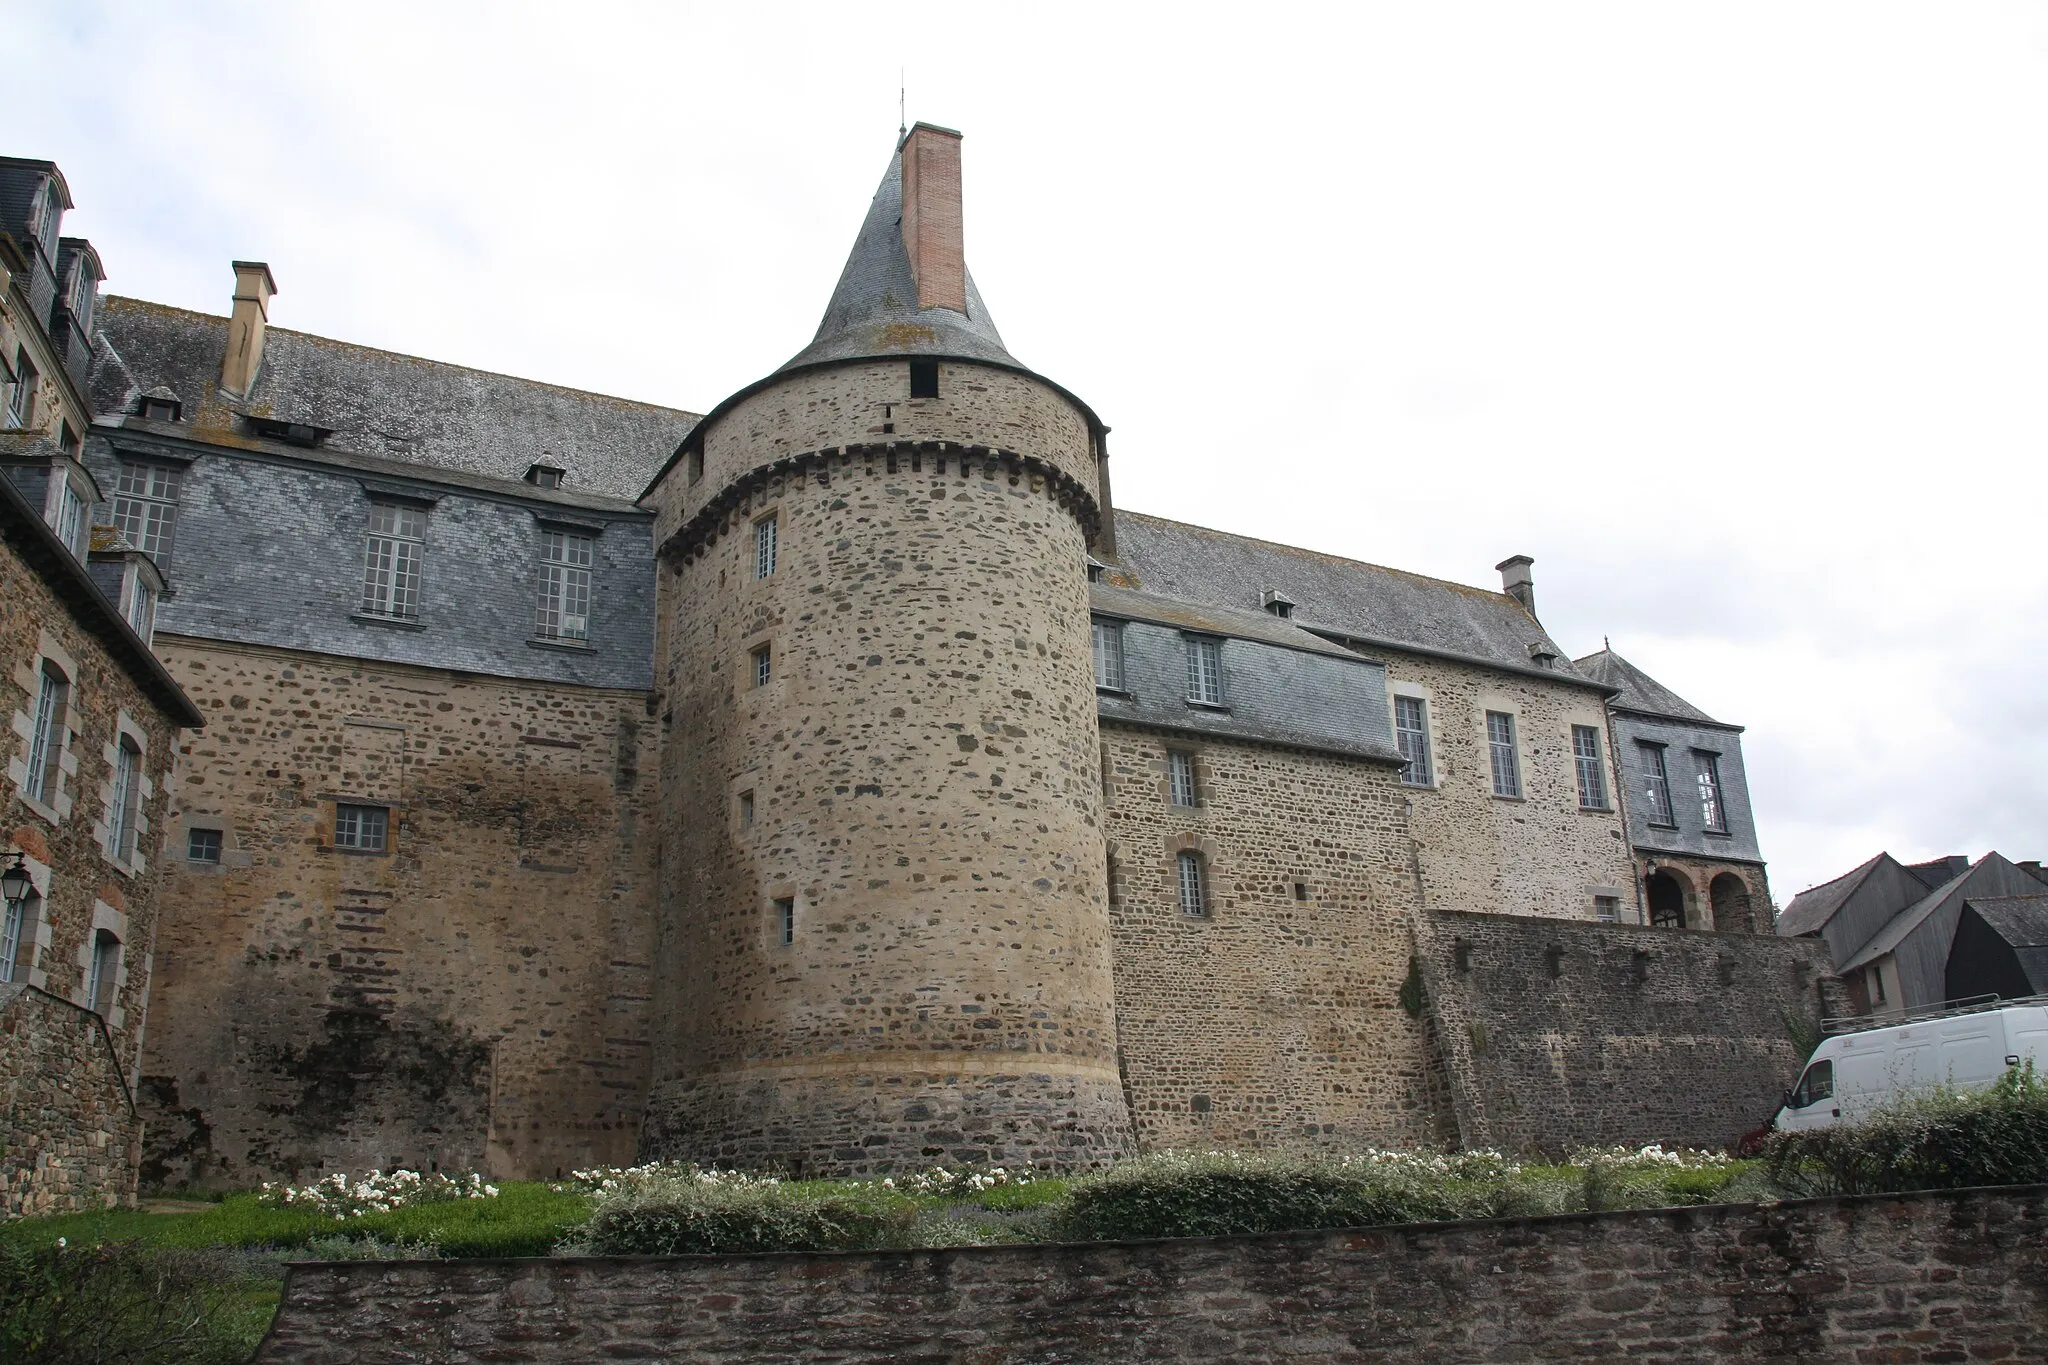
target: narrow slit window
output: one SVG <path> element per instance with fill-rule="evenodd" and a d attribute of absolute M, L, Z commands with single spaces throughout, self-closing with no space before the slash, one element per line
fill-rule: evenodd
<path fill-rule="evenodd" d="M 1117 692 L 1125 690 L 1125 668 L 1123 642 L 1123 628 L 1122 623 L 1097 619 L 1092 624 L 1093 649 L 1096 687 Z"/>
<path fill-rule="evenodd" d="M 380 806 L 341 804 L 336 807 L 335 847 L 362 852 L 385 852 L 388 844 L 388 808 Z"/>
<path fill-rule="evenodd" d="M 795 922 L 795 900 L 792 896 L 773 900 L 779 942 L 785 946 L 793 943 Z"/>
<path fill-rule="evenodd" d="M 770 514 L 755 523 L 755 578 L 764 580 L 774 574 L 777 562 L 778 516 Z"/>
<path fill-rule="evenodd" d="M 1197 803 L 1197 793 L 1194 755 L 1179 751 L 1168 751 L 1169 787 L 1171 804 L 1177 807 L 1194 807 Z"/>
<path fill-rule="evenodd" d="M 772 650 L 770 646 L 764 645 L 754 650 L 752 654 L 754 685 L 757 688 L 766 687 L 772 679 Z"/>
<path fill-rule="evenodd" d="M 123 460 L 117 473 L 113 513 L 115 523 L 126 542 L 152 556 L 160 565 L 168 559 L 172 548 L 183 471 L 176 466 Z"/>
<path fill-rule="evenodd" d="M 753 792 L 749 791 L 741 794 L 739 798 L 739 819 L 742 829 L 751 828 L 755 822 L 755 797 Z"/>
<path fill-rule="evenodd" d="M 543 530 L 536 627 L 536 635 L 543 639 L 588 640 L 594 558 L 594 537 L 563 531 Z"/>
<path fill-rule="evenodd" d="M 1493 794 L 1498 797 L 1519 798 L 1522 794 L 1513 714 L 1488 711 L 1486 717 Z"/>
<path fill-rule="evenodd" d="M 1221 641 L 1211 637 L 1186 636 L 1187 670 L 1187 700 L 1200 704 L 1221 706 L 1224 700 L 1221 654 Z"/>
<path fill-rule="evenodd" d="M 365 543 L 362 614 L 401 620 L 415 620 L 418 615 L 426 513 L 419 508 L 386 503 L 372 503 Z"/>
<path fill-rule="evenodd" d="M 1434 785 L 1428 734 L 1426 702 L 1420 697 L 1397 696 L 1395 700 L 1395 724 L 1397 743 L 1404 762 L 1400 780 L 1407 785 L 1426 786 Z"/>
<path fill-rule="evenodd" d="M 926 361 L 914 360 L 909 363 L 910 373 L 910 397 L 914 399 L 940 397 L 938 361 Z"/>
<path fill-rule="evenodd" d="M 103 929 L 94 932 L 87 983 L 89 995 L 88 1008 L 94 1013 L 104 1016 L 110 1012 L 116 996 L 122 943 L 115 934 Z"/>
<path fill-rule="evenodd" d="M 1204 863 L 1200 854 L 1188 850 L 1177 854 L 1177 874 L 1180 909 L 1183 915 L 1189 917 L 1204 917 L 1208 912 L 1206 879 Z"/>
<path fill-rule="evenodd" d="M 1572 736 L 1580 808 L 1588 810 L 1605 810 L 1608 805 L 1600 748 L 1600 732 L 1596 726 L 1573 725 Z"/>

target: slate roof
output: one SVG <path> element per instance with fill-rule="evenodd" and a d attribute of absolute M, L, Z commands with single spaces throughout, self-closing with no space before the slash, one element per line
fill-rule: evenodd
<path fill-rule="evenodd" d="M 1895 916 L 1842 966 L 1843 972 L 1862 967 L 1895 950 L 1916 929 L 1954 896 L 1975 871 L 1973 866 L 1932 890 L 1928 895 Z"/>
<path fill-rule="evenodd" d="M 1097 614 L 1147 621 L 1205 633 L 1240 638 L 1359 662 L 1361 656 L 1261 609 L 1249 610 L 1194 604 L 1149 593 L 1098 583 L 1090 585 L 1090 609 Z"/>
<path fill-rule="evenodd" d="M 476 476 L 519 482 L 532 464 L 549 458 L 566 469 L 565 489 L 632 500 L 697 421 L 696 414 L 346 343 L 274 326 L 267 328 L 261 369 L 247 402 L 230 401 L 217 388 L 227 337 L 227 318 L 109 295 L 101 303 L 89 401 L 101 418 L 131 413 L 141 394 L 166 386 L 182 400 L 185 423 L 195 438 L 240 444 L 246 441 L 237 413 L 304 423 L 333 431 L 321 447 Z"/>
<path fill-rule="evenodd" d="M 2048 947 L 2048 894 L 2020 896 L 1969 898 L 1966 902 L 2007 944 L 2015 948 Z"/>
<path fill-rule="evenodd" d="M 1264 590 L 1277 589 L 1296 603 L 1293 621 L 1309 630 L 1342 635 L 1364 644 L 1410 649 L 1539 674 L 1563 682 L 1602 687 L 1564 665 L 1565 655 L 1535 618 L 1507 594 L 1119 509 L 1115 524 L 1118 567 L 1145 592 L 1204 605 L 1257 610 Z M 1531 644 L 1558 658 L 1557 667 L 1542 670 L 1532 665 Z"/>
<path fill-rule="evenodd" d="M 900 142 L 873 200 L 813 342 L 778 369 L 777 373 L 826 362 L 882 357 L 925 355 L 972 359 L 1023 369 L 1007 350 L 969 273 L 966 286 L 967 314 L 944 308 L 918 310 L 916 287 L 901 232 L 902 198 Z"/>
<path fill-rule="evenodd" d="M 1781 936 L 1798 936 L 1820 931 L 1863 882 L 1889 856 L 1882 852 L 1846 874 L 1800 893 L 1778 915 L 1776 932 Z"/>
<path fill-rule="evenodd" d="M 1618 709 L 1688 722 L 1718 726 L 1724 725 L 1687 702 L 1609 648 L 1573 661 L 1574 669 L 1581 674 L 1619 690 L 1610 700 L 1610 705 Z"/>

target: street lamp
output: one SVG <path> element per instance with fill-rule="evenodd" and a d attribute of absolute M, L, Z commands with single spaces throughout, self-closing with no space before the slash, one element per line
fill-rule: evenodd
<path fill-rule="evenodd" d="M 0 896 L 10 907 L 17 906 L 26 899 L 33 889 L 32 877 L 25 865 L 24 853 L 16 851 L 13 863 L 0 873 Z"/>

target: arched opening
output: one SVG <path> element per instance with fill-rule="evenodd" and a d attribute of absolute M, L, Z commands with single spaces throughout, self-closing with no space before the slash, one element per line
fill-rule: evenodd
<path fill-rule="evenodd" d="M 1685 887 L 1678 877 L 1669 871 L 1661 869 L 1650 874 L 1646 881 L 1646 891 L 1651 925 L 1659 927 L 1686 928 L 1685 903 Z"/>
<path fill-rule="evenodd" d="M 1755 933 L 1750 892 L 1745 882 L 1733 873 L 1723 873 L 1713 877 L 1709 889 L 1714 929 L 1718 932 L 1731 933 Z"/>

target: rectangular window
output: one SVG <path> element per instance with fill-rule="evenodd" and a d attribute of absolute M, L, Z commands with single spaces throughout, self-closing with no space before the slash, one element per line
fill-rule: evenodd
<path fill-rule="evenodd" d="M 587 535 L 543 529 L 535 635 L 544 639 L 588 640 L 595 539 Z"/>
<path fill-rule="evenodd" d="M 334 844 L 337 848 L 380 853 L 386 851 L 388 835 L 388 808 L 378 806 L 339 804 L 336 808 Z"/>
<path fill-rule="evenodd" d="M 1183 851 L 1177 855 L 1177 872 L 1180 909 L 1185 916 L 1200 917 L 1207 913 L 1206 891 L 1203 861 L 1198 853 Z"/>
<path fill-rule="evenodd" d="M 94 935 L 87 981 L 90 1011 L 105 1016 L 111 1009 L 115 1000 L 121 947 L 120 940 L 113 934 L 105 930 L 97 930 Z"/>
<path fill-rule="evenodd" d="M 1574 725 L 1572 729 L 1573 750 L 1576 767 L 1580 808 L 1590 810 L 1605 810 L 1608 805 L 1600 746 L 1600 732 L 1596 726 Z"/>
<path fill-rule="evenodd" d="M 1513 714 L 1488 711 L 1486 716 L 1493 794 L 1499 797 L 1519 798 L 1522 794 Z"/>
<path fill-rule="evenodd" d="M 939 398 L 939 367 L 937 361 L 926 361 L 914 360 L 910 362 L 910 398 Z"/>
<path fill-rule="evenodd" d="M 1676 825 L 1665 754 L 1664 745 L 1639 741 L 1646 775 L 1646 795 L 1648 803 L 1648 820 L 1651 824 L 1672 827 Z"/>
<path fill-rule="evenodd" d="M 1398 695 L 1395 699 L 1395 726 L 1397 742 L 1404 763 L 1400 780 L 1408 785 L 1427 786 L 1434 784 L 1427 728 L 1426 704 L 1422 698 Z"/>
<path fill-rule="evenodd" d="M 1874 963 L 1867 970 L 1870 1003 L 1874 1006 L 1885 1005 L 1887 1001 L 1881 967 Z"/>
<path fill-rule="evenodd" d="M 26 427 L 33 418 L 34 397 L 37 385 L 38 372 L 24 350 L 18 350 L 15 363 L 15 382 L 10 393 L 6 414 L 6 426 L 13 428 Z"/>
<path fill-rule="evenodd" d="M 372 503 L 365 547 L 362 614 L 405 620 L 415 619 L 418 613 L 426 513 L 423 509 L 386 503 Z"/>
<path fill-rule="evenodd" d="M 752 652 L 754 686 L 758 688 L 767 686 L 772 679 L 772 651 L 770 646 L 763 645 Z"/>
<path fill-rule="evenodd" d="M 1179 807 L 1192 807 L 1196 805 L 1196 782 L 1194 758 L 1192 754 L 1176 751 L 1168 751 L 1170 801 L 1172 805 Z"/>
<path fill-rule="evenodd" d="M 774 903 L 780 944 L 787 945 L 794 943 L 794 917 L 795 899 L 791 898 L 775 898 Z"/>
<path fill-rule="evenodd" d="M 171 552 L 182 470 L 175 466 L 122 460 L 116 479 L 113 518 L 125 541 L 153 557 L 162 565 Z"/>
<path fill-rule="evenodd" d="M 745 792 L 739 796 L 739 807 L 740 823 L 742 828 L 751 828 L 755 822 L 755 798 L 753 792 Z"/>
<path fill-rule="evenodd" d="M 1125 675 L 1123 641 L 1123 628 L 1122 623 L 1097 619 L 1092 622 L 1093 649 L 1096 684 L 1098 688 L 1119 691 L 1125 690 Z"/>
<path fill-rule="evenodd" d="M 59 473 L 61 481 L 57 490 L 57 503 L 53 528 L 58 538 L 75 556 L 83 558 L 85 551 L 85 535 L 87 528 L 87 504 L 68 478 Z"/>
<path fill-rule="evenodd" d="M 1187 660 L 1187 701 L 1218 706 L 1223 705 L 1224 695 L 1221 662 L 1221 641 L 1211 637 L 1187 636 L 1186 640 Z"/>
<path fill-rule="evenodd" d="M 32 728 L 27 768 L 27 796 L 45 804 L 51 804 L 58 786 L 64 727 L 67 722 L 69 683 L 53 664 L 44 662 Z"/>
<path fill-rule="evenodd" d="M 148 644 L 152 639 L 154 616 L 157 603 L 157 592 L 142 577 L 138 570 L 133 574 L 124 616 L 134 631 Z"/>
<path fill-rule="evenodd" d="M 1620 898 L 1615 896 L 1595 895 L 1594 900 L 1597 920 L 1604 922 L 1617 922 L 1620 917 Z"/>
<path fill-rule="evenodd" d="M 777 552 L 778 519 L 776 515 L 769 515 L 755 523 L 755 578 L 760 579 L 771 577 L 776 568 Z"/>
<path fill-rule="evenodd" d="M 131 739 L 124 735 L 116 745 L 112 794 L 108 815 L 108 855 L 119 862 L 127 862 L 134 852 L 140 793 L 140 752 Z"/>
<path fill-rule="evenodd" d="M 1719 755 L 1708 751 L 1695 750 L 1694 755 L 1697 765 L 1697 783 L 1704 828 L 1712 832 L 1725 833 L 1727 828 L 1725 808 L 1718 765 Z"/>
<path fill-rule="evenodd" d="M 188 831 L 187 860 L 191 862 L 217 864 L 221 861 L 223 842 L 223 830 L 195 828 Z"/>
<path fill-rule="evenodd" d="M 31 889 L 20 901 L 0 903 L 0 982 L 27 981 L 35 958 L 35 941 L 40 925 L 41 898 Z"/>

